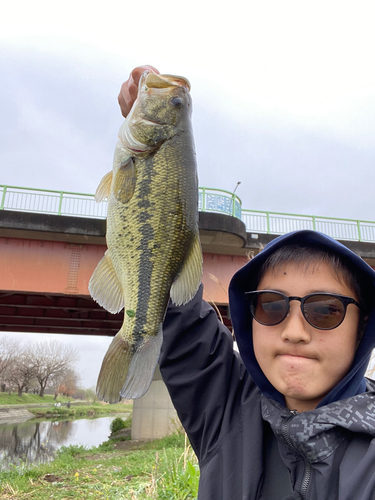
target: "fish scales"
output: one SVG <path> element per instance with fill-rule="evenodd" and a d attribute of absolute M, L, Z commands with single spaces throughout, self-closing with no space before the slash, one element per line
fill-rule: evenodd
<path fill-rule="evenodd" d="M 150 126 L 158 117 L 152 116 L 152 121 L 131 117 L 124 148 L 122 143 L 116 148 L 113 174 L 104 183 L 108 192 L 107 239 L 108 251 L 90 280 L 90 291 L 95 299 L 113 313 L 122 301 L 117 297 L 121 293 L 125 311 L 123 325 L 110 346 L 104 359 L 97 386 L 98 398 L 111 402 L 119 401 L 121 395 L 128 398 L 141 397 L 149 386 L 159 354 L 162 336 L 161 327 L 170 295 L 176 303 L 184 303 L 192 298 L 200 284 L 202 272 L 202 258 L 198 234 L 198 190 L 195 154 L 190 119 L 176 120 L 170 126 L 165 124 L 170 104 L 164 110 L 166 96 L 164 91 L 159 102 L 156 97 L 157 109 L 163 113 L 161 127 Z M 186 89 L 175 85 L 168 88 L 170 82 L 167 77 L 161 84 L 166 85 L 172 96 L 167 95 L 167 99 L 181 99 L 180 95 L 189 103 Z M 132 147 L 141 135 L 145 143 L 159 141 L 157 148 L 148 146 L 138 155 L 129 153 L 128 139 Z M 138 99 L 142 105 L 142 97 L 139 92 Z M 103 284 L 105 276 L 109 285 Z"/>
<path fill-rule="evenodd" d="M 169 144 L 149 157 L 135 161 L 138 186 L 131 201 L 121 210 L 108 210 L 108 245 L 112 250 L 113 261 L 121 278 L 124 290 L 126 309 L 137 311 L 135 319 L 125 316 L 126 326 L 126 336 L 130 339 L 135 339 L 132 348 L 136 348 L 137 342 L 156 329 L 163 318 L 172 282 L 180 268 L 195 236 L 194 227 L 197 221 L 188 219 L 187 213 L 193 212 L 197 202 L 197 191 L 189 184 L 193 180 L 186 178 L 186 169 L 171 151 L 173 145 Z M 126 229 L 124 233 L 111 232 L 112 227 L 121 227 L 121 220 L 125 222 Z M 168 234 L 172 235 L 166 245 L 166 238 Z M 177 184 L 181 185 L 180 190 L 176 190 Z M 186 209 L 182 211 L 182 205 L 186 205 Z"/>

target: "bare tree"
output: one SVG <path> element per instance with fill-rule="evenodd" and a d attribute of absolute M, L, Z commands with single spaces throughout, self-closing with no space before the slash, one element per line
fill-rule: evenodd
<path fill-rule="evenodd" d="M 57 374 L 52 377 L 49 384 L 49 389 L 52 389 L 54 392 L 54 399 L 57 399 L 58 394 L 62 394 L 65 396 L 71 396 L 75 392 L 80 380 L 78 373 L 72 368 L 67 367 L 66 369 Z"/>
<path fill-rule="evenodd" d="M 54 399 L 56 400 L 58 395 L 60 391 L 59 390 L 61 384 L 66 376 L 66 373 L 67 369 L 63 370 L 58 373 L 54 374 L 50 379 L 49 385 L 49 389 L 52 389 L 54 393 Z"/>
<path fill-rule="evenodd" d="M 27 346 L 25 346 L 18 356 L 16 356 L 11 365 L 7 367 L 5 373 L 5 377 L 11 387 L 12 386 L 17 387 L 18 391 L 18 395 L 21 396 L 25 388 L 30 386 L 31 381 L 35 378 L 36 374 L 36 367 L 34 361 L 30 355 L 30 348 Z"/>
<path fill-rule="evenodd" d="M 76 392 L 77 388 L 78 385 L 80 381 L 80 377 L 74 369 L 68 369 L 60 384 L 57 391 L 65 396 L 71 396 Z"/>
<path fill-rule="evenodd" d="M 67 369 L 69 368 L 77 361 L 78 357 L 77 351 L 71 346 L 54 340 L 44 342 L 40 342 L 34 345 L 31 354 L 32 359 L 36 369 L 35 375 L 40 387 L 39 395 L 42 397 L 47 386 L 52 380 L 64 375 Z"/>
<path fill-rule="evenodd" d="M 7 368 L 12 365 L 14 360 L 20 351 L 20 341 L 9 337 L 0 337 L 0 378 L 4 379 L 3 378 L 4 373 Z"/>

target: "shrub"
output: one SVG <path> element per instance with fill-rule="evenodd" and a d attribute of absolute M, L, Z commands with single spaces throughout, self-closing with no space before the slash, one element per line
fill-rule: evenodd
<path fill-rule="evenodd" d="M 119 417 L 117 417 L 111 422 L 110 427 L 111 434 L 113 434 L 126 427 L 126 424 L 124 420 Z"/>

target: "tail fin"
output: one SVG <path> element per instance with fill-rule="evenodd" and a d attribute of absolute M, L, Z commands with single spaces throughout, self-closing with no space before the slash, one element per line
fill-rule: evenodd
<path fill-rule="evenodd" d="M 162 330 L 160 326 L 159 333 L 141 344 L 134 353 L 133 346 L 124 340 L 121 330 L 116 336 L 110 345 L 104 358 L 98 379 L 96 392 L 99 399 L 111 403 L 117 403 L 121 398 L 132 399 L 136 399 L 142 397 L 150 387 L 157 362 L 158 362 L 162 340 Z"/>
<path fill-rule="evenodd" d="M 151 384 L 156 366 L 159 359 L 161 346 L 163 337 L 162 330 L 162 326 L 161 324 L 157 335 L 151 337 L 140 345 L 136 351 L 131 361 L 128 374 L 124 385 L 120 393 L 121 397 L 127 399 L 137 399 L 143 396 L 147 391 Z"/>

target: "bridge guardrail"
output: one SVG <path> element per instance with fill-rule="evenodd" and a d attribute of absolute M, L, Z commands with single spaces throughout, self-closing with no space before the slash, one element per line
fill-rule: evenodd
<path fill-rule="evenodd" d="M 200 187 L 199 189 L 198 210 L 204 212 L 224 213 L 235 217 L 241 219 L 241 200 L 235 194 L 225 190 Z"/>
<path fill-rule="evenodd" d="M 0 185 L 0 209 L 5 209 L 19 211 L 25 211 L 70 216 L 76 216 L 94 218 L 106 218 L 107 208 L 107 201 L 97 204 L 93 194 L 89 194 L 26 188 L 21 187 Z M 223 190 L 201 187 L 199 190 L 199 210 L 226 214 L 241 218 L 241 200 L 233 193 Z"/>
<path fill-rule="evenodd" d="M 43 213 L 58 215 L 75 216 L 91 218 L 106 218 L 107 208 L 107 203 L 96 203 L 94 196 L 89 194 L 26 188 L 21 187 L 0 185 L 0 197 L 1 195 L 0 209 L 6 209 L 10 210 Z"/>
<path fill-rule="evenodd" d="M 291 231 L 303 229 L 317 230 L 336 239 L 370 242 L 375 242 L 375 222 L 359 220 L 271 212 L 243 209 L 241 199 L 233 193 L 224 190 L 199 187 L 199 211 L 206 212 L 224 213 L 241 219 L 245 223 L 247 232 L 271 234 L 284 234 Z M 10 210 L 43 213 L 58 215 L 105 219 L 107 211 L 107 202 L 96 203 L 93 194 L 88 194 L 0 185 L 0 210 Z"/>
<path fill-rule="evenodd" d="M 248 232 L 272 234 L 284 234 L 291 231 L 306 229 L 319 231 L 328 235 L 336 239 L 369 242 L 375 242 L 375 222 L 351 219 L 331 218 L 327 217 L 280 213 L 242 209 L 242 219 L 246 226 Z"/>

